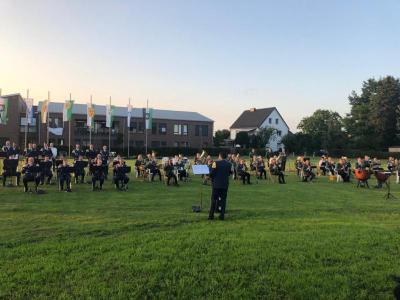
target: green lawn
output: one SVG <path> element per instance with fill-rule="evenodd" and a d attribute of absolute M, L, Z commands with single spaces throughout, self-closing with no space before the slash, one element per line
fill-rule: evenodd
<path fill-rule="evenodd" d="M 132 181 L 128 192 L 116 192 L 108 181 L 104 192 L 91 192 L 88 185 L 74 186 L 71 194 L 56 192 L 53 186 L 46 195 L 24 194 L 21 188 L 0 188 L 0 298 L 86 298 L 99 299 L 120 298 L 237 299 L 267 298 L 272 299 L 393 299 L 394 282 L 389 277 L 393 274 L 400 275 L 400 200 L 385 200 L 383 190 L 356 189 L 355 184 L 328 183 L 327 178 L 320 178 L 314 184 L 300 183 L 295 176 L 289 176 L 287 185 L 281 185 L 263 182 L 243 187 L 238 181 L 230 184 L 226 221 L 208 221 L 206 211 L 209 205 L 210 187 L 204 187 L 204 212 L 197 214 L 191 212 L 191 205 L 199 201 L 201 186 L 197 178 L 178 187 L 167 187 L 159 183 Z M 395 194 L 400 197 L 400 186 L 393 186 Z"/>

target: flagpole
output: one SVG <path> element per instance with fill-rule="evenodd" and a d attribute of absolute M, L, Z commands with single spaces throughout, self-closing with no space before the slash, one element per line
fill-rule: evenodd
<path fill-rule="evenodd" d="M 68 120 L 69 125 L 68 133 L 69 135 L 69 143 L 68 148 L 69 146 L 68 150 L 69 148 L 69 155 L 71 155 L 71 128 L 72 112 L 72 108 L 71 111 L 71 117 L 69 121 Z M 70 94 L 70 106 L 71 104 L 72 97 L 70 92 Z M 66 118 L 68 119 L 68 117 Z"/>
<path fill-rule="evenodd" d="M 148 146 L 148 133 L 147 124 L 148 120 L 147 122 L 148 114 L 147 116 L 148 112 L 148 98 L 147 100 L 146 110 L 145 119 L 145 153 L 147 156 Z"/>
<path fill-rule="evenodd" d="M 49 116 L 50 100 L 50 91 L 48 91 L 48 95 L 47 112 L 46 110 L 47 116 L 47 121 L 46 119 L 47 123 L 46 121 L 47 125 L 47 144 L 49 144 Z"/>
<path fill-rule="evenodd" d="M 41 111 L 39 117 L 38 132 L 38 145 L 42 144 L 41 143 L 41 125 L 42 119 L 41 121 L 42 115 Z M 39 115 L 39 110 L 38 113 Z"/>
<path fill-rule="evenodd" d="M 27 148 L 27 143 L 28 127 L 28 108 L 27 103 L 29 96 L 29 89 L 27 89 L 27 96 L 26 100 L 27 98 L 25 105 L 26 103 L 26 118 L 25 133 L 25 148 Z"/>
<path fill-rule="evenodd" d="M 127 155 L 129 160 L 130 154 L 130 125 L 128 129 L 127 127 L 128 132 L 127 133 L 128 136 L 127 137 L 128 142 L 127 149 Z M 131 99 L 130 97 L 129 100 L 129 108 L 130 110 Z M 131 118 L 131 115 L 129 115 L 129 118 Z M 131 119 L 129 122 L 129 126 L 130 124 Z M 1 96 L 1 92 L 0 90 L 0 94 Z"/>
<path fill-rule="evenodd" d="M 108 150 L 110 154 L 111 150 L 111 131 L 112 127 L 111 112 L 111 97 L 110 95 L 109 106 L 110 104 L 110 109 L 109 113 L 110 113 L 109 119 L 110 123 L 109 126 L 110 124 L 109 131 L 109 140 L 108 144 L 109 142 Z"/>
<path fill-rule="evenodd" d="M 89 129 L 90 134 L 89 135 L 90 140 L 89 143 L 91 146 L 92 142 L 92 121 L 94 124 L 94 119 L 93 121 L 91 117 L 91 123 Z M 90 97 L 90 106 L 92 110 L 92 94 Z"/>

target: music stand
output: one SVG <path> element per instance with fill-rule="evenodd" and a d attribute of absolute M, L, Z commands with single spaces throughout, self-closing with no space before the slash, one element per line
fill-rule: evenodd
<path fill-rule="evenodd" d="M 386 183 L 387 188 L 387 192 L 385 196 L 383 197 L 387 200 L 392 199 L 397 200 L 397 196 L 396 198 L 391 192 L 391 189 L 390 180 L 392 173 L 390 172 L 385 172 L 385 173 L 388 177 L 385 183 Z"/>
<path fill-rule="evenodd" d="M 209 167 L 206 165 L 192 165 L 192 171 L 194 175 L 208 175 L 209 173 Z M 200 206 L 194 205 L 192 205 L 192 211 L 198 213 L 202 211 L 203 190 L 203 186 L 205 185 L 201 185 L 200 190 Z"/>

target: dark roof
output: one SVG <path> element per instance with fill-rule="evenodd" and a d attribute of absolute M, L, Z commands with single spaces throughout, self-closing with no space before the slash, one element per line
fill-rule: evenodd
<path fill-rule="evenodd" d="M 276 108 L 275 107 L 272 107 L 268 108 L 259 109 L 251 110 L 245 110 L 239 117 L 231 126 L 230 128 L 248 128 L 252 127 L 256 128 L 260 127 L 265 120 Z"/>

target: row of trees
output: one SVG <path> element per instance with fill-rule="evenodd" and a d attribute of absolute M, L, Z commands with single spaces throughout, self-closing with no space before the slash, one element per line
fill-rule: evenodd
<path fill-rule="evenodd" d="M 353 91 L 348 98 L 351 106 L 350 113 L 343 117 L 338 113 L 333 111 L 320 109 L 316 111 L 310 116 L 303 118 L 298 126 L 299 132 L 293 134 L 289 134 L 283 138 L 283 142 L 289 151 L 298 152 L 306 152 L 310 153 L 318 149 L 330 150 L 335 149 L 360 149 L 387 150 L 388 147 L 400 144 L 400 80 L 391 76 L 387 76 L 378 80 L 372 78 L 363 83 L 360 95 Z"/>

